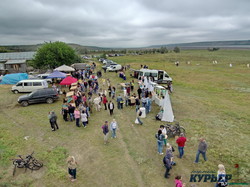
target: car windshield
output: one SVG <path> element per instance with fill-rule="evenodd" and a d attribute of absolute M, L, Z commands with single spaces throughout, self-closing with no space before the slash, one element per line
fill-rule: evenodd
<path fill-rule="evenodd" d="M 32 93 L 28 94 L 28 96 L 31 96 L 35 93 L 37 92 L 30 92 Z"/>

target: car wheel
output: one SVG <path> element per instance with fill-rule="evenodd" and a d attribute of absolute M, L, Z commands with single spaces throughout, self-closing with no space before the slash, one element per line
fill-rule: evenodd
<path fill-rule="evenodd" d="M 24 108 L 25 107 L 29 105 L 28 101 L 22 101 L 21 104 Z"/>
<path fill-rule="evenodd" d="M 51 98 L 47 98 L 46 101 L 46 103 L 50 104 L 53 103 L 53 99 Z"/>
<path fill-rule="evenodd" d="M 16 94 L 20 93 L 17 91 L 19 90 L 17 90 L 12 91 Z"/>

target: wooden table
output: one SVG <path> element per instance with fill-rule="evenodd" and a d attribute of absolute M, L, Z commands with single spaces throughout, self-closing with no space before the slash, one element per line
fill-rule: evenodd
<path fill-rule="evenodd" d="M 78 86 L 73 86 L 69 89 L 72 91 L 78 88 L 76 87 Z"/>

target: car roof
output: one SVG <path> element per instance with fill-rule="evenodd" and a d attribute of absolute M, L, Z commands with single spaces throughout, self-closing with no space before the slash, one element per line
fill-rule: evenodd
<path fill-rule="evenodd" d="M 42 88 L 40 89 L 35 90 L 31 93 L 35 92 L 40 91 L 38 92 L 43 91 L 52 91 L 57 92 L 57 90 L 53 88 Z"/>
<path fill-rule="evenodd" d="M 42 82 L 46 80 L 42 79 L 35 79 L 31 78 L 33 79 L 27 79 L 19 81 L 20 82 Z"/>

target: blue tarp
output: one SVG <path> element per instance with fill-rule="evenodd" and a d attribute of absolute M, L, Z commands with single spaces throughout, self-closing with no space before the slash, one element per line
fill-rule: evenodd
<path fill-rule="evenodd" d="M 55 71 L 49 75 L 48 76 L 47 78 L 65 78 L 67 75 L 66 74 L 56 70 L 57 71 Z"/>
<path fill-rule="evenodd" d="M 1 84 L 15 84 L 21 80 L 27 79 L 29 78 L 27 73 L 15 73 L 13 74 L 7 74 L 3 77 L 1 82 L 0 83 Z"/>

